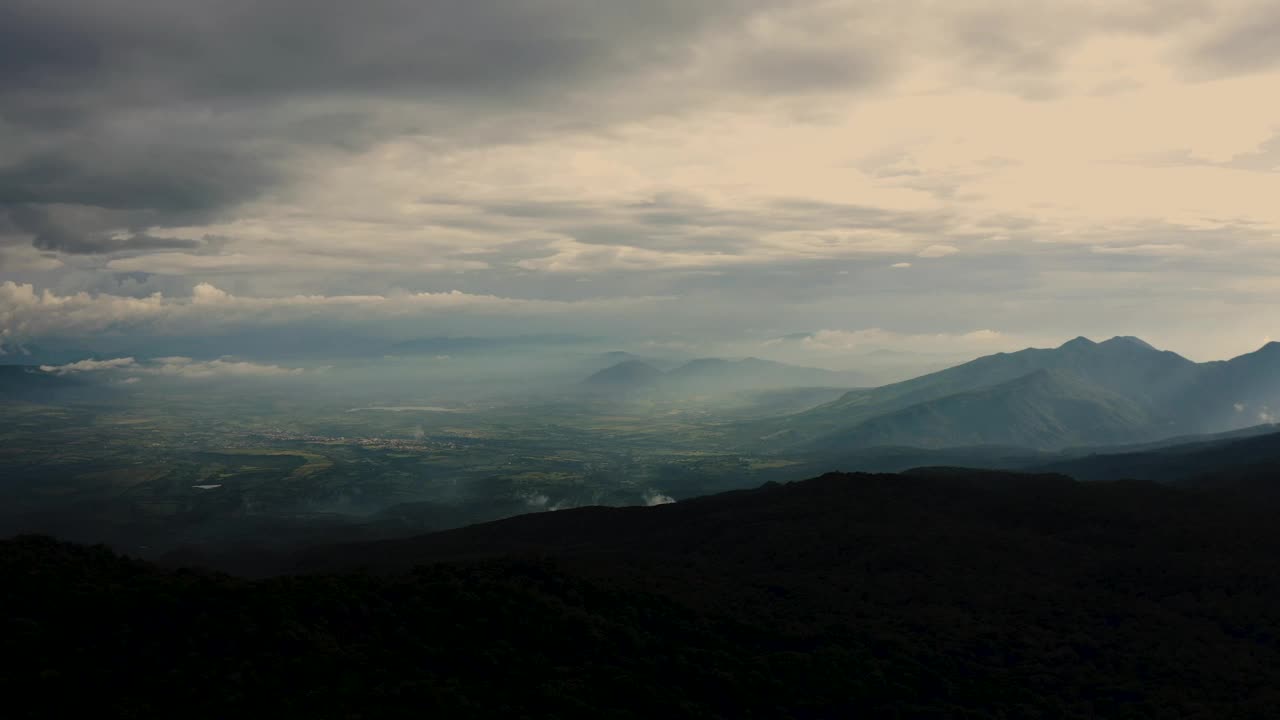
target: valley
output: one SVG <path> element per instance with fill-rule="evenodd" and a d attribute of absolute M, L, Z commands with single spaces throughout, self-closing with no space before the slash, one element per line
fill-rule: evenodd
<path fill-rule="evenodd" d="M 1116 479 L 1122 471 L 1098 471 L 1088 458 L 1177 437 L 1185 444 L 1210 442 L 1209 433 L 1269 428 L 1266 409 L 1280 405 L 1280 362 L 1272 362 L 1277 344 L 1228 362 L 1196 364 L 1130 337 L 1097 343 L 1081 338 L 1057 347 L 988 356 L 915 379 L 874 388 L 811 385 L 817 381 L 854 380 L 854 376 L 755 360 L 706 359 L 669 363 L 617 353 L 601 355 L 568 382 L 530 376 L 525 384 L 544 388 L 465 395 L 431 390 L 439 381 L 426 374 L 414 390 L 257 384 L 216 391 L 188 384 L 118 384 L 118 378 L 53 374 L 35 369 L 8 371 L 9 401 L 0 406 L 0 531 L 45 532 L 88 542 L 103 542 L 153 558 L 169 552 L 259 545 L 284 550 L 322 541 L 403 536 L 527 513 L 597 505 L 650 505 L 836 470 L 896 472 L 926 464 L 1009 469 L 1049 468 L 1090 479 Z M 44 401 L 21 395 L 29 379 L 43 383 Z"/>

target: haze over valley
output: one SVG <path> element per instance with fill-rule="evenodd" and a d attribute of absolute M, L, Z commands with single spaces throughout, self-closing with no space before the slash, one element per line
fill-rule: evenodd
<path fill-rule="evenodd" d="M 1080 337 L 1056 347 L 993 354 L 896 383 L 864 388 L 865 373 L 804 367 L 754 358 L 692 358 L 676 353 L 597 350 L 598 341 L 527 337 L 479 340 L 442 338 L 401 345 L 400 354 L 269 363 L 222 358 L 99 356 L 64 363 L 3 366 L 5 500 L 0 518 L 5 533 L 44 532 L 90 542 L 105 542 L 151 558 L 177 552 L 223 552 L 260 546 L 284 552 L 317 542 L 408 535 L 520 514 L 595 505 L 652 505 L 831 471 L 899 471 L 926 464 L 1029 469 L 1148 443 L 1186 443 L 1233 431 L 1268 433 L 1280 404 L 1280 342 L 1229 360 L 1197 363 L 1128 335 L 1098 342 Z"/>

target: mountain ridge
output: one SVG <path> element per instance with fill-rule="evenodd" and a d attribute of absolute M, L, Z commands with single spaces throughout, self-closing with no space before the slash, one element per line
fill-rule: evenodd
<path fill-rule="evenodd" d="M 1115 443 L 1138 442 L 1176 435 L 1222 431 L 1249 425 L 1245 409 L 1264 419 L 1280 406 L 1280 343 L 1271 343 L 1252 353 L 1216 363 L 1196 363 L 1170 351 L 1160 350 L 1135 336 L 1117 336 L 1099 343 L 1080 336 L 1051 349 L 1033 348 L 989 355 L 934 373 L 880 387 L 852 390 L 837 400 L 800 413 L 742 426 L 743 437 L 772 442 L 776 448 L 801 448 L 850 442 L 861 447 L 872 441 L 855 438 L 859 427 L 878 419 L 882 426 L 896 413 L 913 412 L 925 422 L 919 434 L 933 434 L 941 421 L 960 426 L 961 420 L 938 415 L 938 402 L 959 408 L 969 392 L 988 391 L 1046 370 L 1063 374 L 1059 391 L 1070 385 L 1079 391 L 1074 403 L 1094 406 L 1061 432 L 1036 439 L 1031 448 L 1049 449 L 1102 439 L 1089 426 L 1100 419 L 1117 433 Z M 1010 431 L 981 437 L 983 443 L 1016 445 L 1027 441 L 1017 422 L 1059 414 L 1054 408 L 1044 407 L 1017 414 L 1008 404 L 1007 392 L 994 393 L 989 421 L 1002 419 Z M 965 445 L 968 436 L 960 430 L 925 443 L 937 447 Z M 894 441 L 912 445 L 909 430 L 896 431 Z M 1251 405 L 1223 395 L 1249 396 L 1256 401 Z M 1057 391 L 1055 403 L 1070 400 Z"/>
<path fill-rule="evenodd" d="M 925 448 L 1004 444 L 1039 449 L 1055 449 L 1075 444 L 1091 444 L 1138 439 L 1151 419 L 1141 406 L 1115 393 L 1083 381 L 1068 371 L 1043 368 L 999 385 L 958 393 L 873 417 L 854 428 L 849 436 L 828 435 L 820 440 L 819 445 L 839 444 L 847 448 L 910 444 Z"/>

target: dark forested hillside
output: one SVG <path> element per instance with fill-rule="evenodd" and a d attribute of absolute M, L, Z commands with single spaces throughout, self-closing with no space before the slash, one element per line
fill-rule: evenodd
<path fill-rule="evenodd" d="M 1137 479 L 1189 485 L 1222 488 L 1233 485 L 1238 481 L 1256 476 L 1269 477 L 1275 481 L 1258 487 L 1259 491 L 1269 491 L 1268 484 L 1280 490 L 1280 433 L 1273 425 L 1253 429 L 1247 434 L 1187 442 L 1168 446 L 1114 453 L 1100 453 L 1039 465 L 1037 469 L 1067 474 L 1081 480 Z"/>
<path fill-rule="evenodd" d="M 1240 498 L 1147 483 L 1077 483 L 1063 476 L 934 469 L 898 475 L 834 475 L 650 508 L 592 508 L 527 516 L 414 539 L 319 549 L 299 560 L 307 574 L 253 581 L 202 572 L 163 570 L 97 550 L 29 536 L 0 544 L 1 594 L 10 667 L 1 687 L 18 716 L 54 716 L 88 697 L 105 716 L 252 716 L 387 717 L 851 717 L 1268 717 L 1280 699 L 1280 582 L 1273 569 L 1280 535 L 1271 510 Z"/>

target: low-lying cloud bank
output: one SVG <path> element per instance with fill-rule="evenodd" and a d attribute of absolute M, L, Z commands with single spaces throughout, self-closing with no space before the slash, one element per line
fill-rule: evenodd
<path fill-rule="evenodd" d="M 266 378 L 296 376 L 304 374 L 308 370 L 223 358 L 212 360 L 197 360 L 189 357 L 174 356 L 150 359 L 140 362 L 131 356 L 104 360 L 87 359 L 62 365 L 40 365 L 40 371 L 60 376 L 75 375 L 88 373 L 111 372 L 129 375 L 128 382 L 137 382 L 140 375 L 190 379 L 233 378 Z"/>
<path fill-rule="evenodd" d="M 868 328 L 856 330 L 827 329 L 770 340 L 764 343 L 764 348 L 805 350 L 815 353 L 838 354 L 850 353 L 855 354 L 888 350 L 892 351 L 940 354 L 979 355 L 1018 349 L 1035 344 L 1035 339 L 1021 334 L 1011 334 L 989 329 L 982 329 L 960 333 L 904 333 L 878 328 Z"/>
<path fill-rule="evenodd" d="M 98 360 L 88 359 L 61 365 L 40 365 L 40 371 L 61 376 L 138 367 L 134 357 L 123 357 L 106 360 Z"/>
<path fill-rule="evenodd" d="M 60 334 L 89 333 L 143 328 L 161 334 L 181 334 L 197 328 L 232 325 L 283 324 L 314 318 L 351 321 L 451 314 L 463 314 L 520 317 L 571 313 L 596 314 L 654 305 L 670 298 L 653 297 L 617 297 L 594 300 L 554 300 L 513 298 L 456 291 L 405 293 L 381 295 L 297 295 L 278 297 L 246 297 L 234 295 L 209 283 L 197 283 L 189 297 L 177 297 L 156 293 L 141 297 L 84 292 L 62 295 L 48 289 L 39 292 L 32 284 L 9 282 L 0 283 L 0 339 L 19 339 Z"/>

